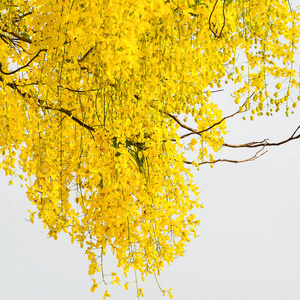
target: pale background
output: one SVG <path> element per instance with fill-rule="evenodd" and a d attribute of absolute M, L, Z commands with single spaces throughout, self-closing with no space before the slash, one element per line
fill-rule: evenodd
<path fill-rule="evenodd" d="M 238 165 L 225 163 L 216 164 L 213 169 L 204 165 L 199 172 L 195 171 L 195 179 L 201 190 L 200 196 L 205 208 L 197 211 L 197 216 L 202 220 L 198 230 L 200 236 L 189 244 L 185 256 L 178 259 L 162 274 L 160 281 L 163 288 L 171 288 L 175 299 L 231 300 L 237 299 L 262 300 L 300 299 L 300 203 L 299 199 L 300 139 L 278 147 L 271 148 L 267 154 L 256 161 Z M 24 191 L 16 181 L 12 186 L 8 186 L 9 179 L 2 172 L 0 186 L 1 190 L 0 203 L 0 300 L 83 300 L 102 299 L 103 286 L 99 287 L 94 294 L 90 293 L 91 281 L 88 275 L 88 261 L 78 245 L 70 243 L 68 236 L 62 234 L 57 241 L 46 237 L 47 232 L 39 221 L 33 224 L 24 220 L 29 217 L 27 210 L 31 206 Z M 287 119 L 283 113 L 271 118 L 256 118 L 255 122 L 243 121 L 240 115 L 228 122 L 228 131 L 227 142 L 236 143 L 259 140 L 269 136 L 272 142 L 287 138 L 300 123 L 300 112 L 294 114 Z M 132 284 L 127 292 L 120 286 L 108 286 L 113 299 L 135 299 L 135 288 Z M 154 278 L 148 277 L 143 287 L 145 291 L 145 299 L 165 299 L 157 288 Z M 243 158 L 251 155 L 249 150 L 230 150 L 223 153 L 234 158 Z M 218 95 L 223 104 L 233 102 Z M 234 112 L 235 109 L 229 107 L 227 111 Z"/>

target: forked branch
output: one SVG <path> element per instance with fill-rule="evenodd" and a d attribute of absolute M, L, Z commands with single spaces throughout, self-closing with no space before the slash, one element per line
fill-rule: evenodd
<path fill-rule="evenodd" d="M 255 153 L 255 155 L 247 159 L 241 160 L 219 159 L 210 161 L 206 161 L 198 163 L 194 163 L 189 161 L 185 161 L 186 164 L 195 164 L 199 166 L 199 165 L 208 164 L 214 164 L 218 162 L 222 162 L 239 163 L 247 162 L 255 160 L 263 155 L 268 152 L 267 150 L 263 152 L 262 152 L 266 147 L 275 146 L 279 146 L 283 144 L 287 143 L 293 140 L 300 139 L 300 133 L 297 134 L 300 128 L 300 126 L 298 126 L 291 136 L 288 138 L 284 140 L 279 142 L 273 143 L 268 142 L 268 138 L 258 142 L 251 142 L 243 144 L 235 145 L 224 143 L 223 145 L 224 147 L 237 148 L 252 148 L 261 147 L 261 149 Z"/>
<path fill-rule="evenodd" d="M 183 128 L 188 130 L 191 132 L 181 136 L 180 139 L 182 139 L 194 134 L 200 135 L 205 132 L 210 130 L 218 125 L 219 125 L 227 119 L 231 118 L 240 113 L 242 113 L 246 111 L 247 110 L 239 110 L 234 113 L 230 115 L 226 116 L 219 121 L 204 129 L 200 131 L 199 131 L 188 126 L 182 123 L 178 118 L 178 117 L 170 113 L 166 112 L 163 112 L 170 117 Z M 244 107 L 247 102 L 246 100 L 246 102 L 240 107 Z"/>
<path fill-rule="evenodd" d="M 298 126 L 291 136 L 285 140 L 276 143 L 272 143 L 266 142 L 269 140 L 267 139 L 262 140 L 264 141 L 256 142 L 251 142 L 243 144 L 235 145 L 224 143 L 223 145 L 224 147 L 237 148 L 252 148 L 266 146 L 264 147 L 275 146 L 279 146 L 286 143 L 300 138 L 300 134 L 299 132 L 296 136 L 297 131 L 300 129 L 300 126 Z"/>
<path fill-rule="evenodd" d="M 209 28 L 210 30 L 216 38 L 220 38 L 223 30 L 225 26 L 226 22 L 225 11 L 225 1 L 227 0 L 223 0 L 222 14 L 223 16 L 223 23 L 221 29 L 219 33 L 212 28 L 212 24 L 211 19 L 217 4 L 219 0 L 216 0 L 212 10 L 210 14 L 208 22 L 209 24 Z"/>
<path fill-rule="evenodd" d="M 260 157 L 268 152 L 268 150 L 261 152 L 264 150 L 265 146 L 263 146 L 262 149 L 261 149 L 255 153 L 255 155 L 249 158 L 243 160 L 239 160 L 223 159 L 219 159 L 208 161 L 204 161 L 199 163 L 195 163 L 197 166 L 207 164 L 214 164 L 220 162 L 238 163 L 242 163 L 246 162 L 253 161 Z M 193 164 L 193 162 L 188 161 L 184 161 L 184 163 L 189 164 Z"/>

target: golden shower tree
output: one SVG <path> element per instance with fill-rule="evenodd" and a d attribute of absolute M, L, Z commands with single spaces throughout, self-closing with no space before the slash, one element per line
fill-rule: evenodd
<path fill-rule="evenodd" d="M 159 273 L 167 263 L 183 253 L 186 245 L 199 222 L 191 212 L 194 207 L 199 207 L 197 190 L 188 167 L 217 162 L 212 155 L 223 147 L 259 147 L 257 153 L 248 160 L 258 158 L 266 146 L 277 145 L 266 142 L 231 145 L 224 143 L 226 119 L 240 113 L 247 112 L 251 119 L 256 115 L 271 114 L 283 105 L 287 114 L 299 98 L 298 68 L 294 61 L 300 30 L 299 23 L 300 15 L 287 0 L 139 0 L 3 0 L 0 4 L 0 128 L 1 166 L 6 175 L 17 176 L 27 181 L 27 196 L 36 209 L 30 214 L 31 222 L 37 215 L 49 230 L 49 235 L 56 239 L 60 231 L 68 234 L 85 249 L 90 261 L 89 274 L 93 276 L 92 292 L 98 286 L 97 271 L 105 285 L 104 298 L 109 295 L 106 289 L 107 281 L 103 269 L 103 260 L 107 250 L 111 250 L 126 275 L 131 268 L 142 276 Z M 237 112 L 226 117 L 213 100 L 212 92 L 220 90 L 228 80 L 236 84 L 233 100 L 237 106 Z M 118 282 L 120 277 L 112 272 L 113 281 Z M 285 142 L 299 137 L 296 132 Z M 137 288 L 138 296 L 143 295 L 142 288 Z"/>

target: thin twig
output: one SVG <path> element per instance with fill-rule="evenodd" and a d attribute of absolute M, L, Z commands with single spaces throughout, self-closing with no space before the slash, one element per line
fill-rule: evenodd
<path fill-rule="evenodd" d="M 165 114 L 169 116 L 175 121 L 183 128 L 187 129 L 187 130 L 191 131 L 191 132 L 181 136 L 180 139 L 182 139 L 194 134 L 200 135 L 205 132 L 211 130 L 211 129 L 225 121 L 225 120 L 234 116 L 240 113 L 242 113 L 246 111 L 244 110 L 238 110 L 238 111 L 228 116 L 226 116 L 219 121 L 204 129 L 200 131 L 199 131 L 188 126 L 184 124 L 175 116 L 167 112 L 164 112 Z M 247 102 L 246 100 L 246 102 L 240 107 L 244 107 Z"/>
<path fill-rule="evenodd" d="M 223 24 L 221 30 L 219 34 L 213 30 L 211 24 L 212 26 L 211 20 L 213 13 L 219 0 L 216 0 L 212 10 L 210 14 L 208 22 L 209 22 L 209 28 L 213 34 L 216 38 L 220 38 L 223 30 L 225 26 L 226 22 L 225 11 L 225 1 L 227 0 L 223 0 L 223 7 L 222 11 L 223 17 Z"/>
<path fill-rule="evenodd" d="M 32 12 L 30 11 L 26 13 L 13 20 L 14 22 L 18 22 L 19 21 L 25 17 L 32 14 Z"/>
<path fill-rule="evenodd" d="M 29 38 L 25 37 L 20 34 L 19 34 L 14 31 L 8 31 L 3 27 L 0 26 L 0 30 L 2 30 L 2 31 L 15 37 L 19 40 L 23 41 L 30 44 L 32 43 L 32 40 Z"/>
<path fill-rule="evenodd" d="M 15 74 L 17 72 L 29 66 L 32 61 L 34 61 L 35 58 L 42 52 L 46 51 L 46 49 L 42 49 L 38 51 L 38 52 L 28 63 L 21 67 L 15 70 L 10 72 L 6 72 L 2 70 L 2 65 L 0 62 L 0 71 L 2 74 L 9 75 Z"/>
<path fill-rule="evenodd" d="M 179 138 L 181 139 L 187 137 L 193 134 L 197 134 L 200 135 L 205 132 L 211 130 L 211 129 L 225 121 L 225 120 L 245 111 L 240 111 L 240 110 L 230 115 L 223 118 L 219 121 L 215 123 L 207 128 L 200 131 L 189 133 L 184 135 Z M 241 106 L 243 107 L 246 103 L 246 102 Z"/>
<path fill-rule="evenodd" d="M 7 40 L 11 41 L 9 38 L 2 34 L 0 34 L 0 37 L 3 41 L 4 42 L 7 44 L 9 44 L 9 42 L 5 39 L 9 39 Z"/>
<path fill-rule="evenodd" d="M 54 108 L 50 106 L 42 106 L 40 107 L 49 110 L 54 110 L 59 111 L 67 115 L 68 116 L 77 123 L 90 131 L 95 132 L 95 129 L 93 127 L 86 124 L 76 117 L 72 115 L 72 111 L 64 109 L 65 108 Z"/>
<path fill-rule="evenodd" d="M 64 87 L 60 86 L 64 89 L 66 89 L 72 92 L 83 93 L 97 91 L 100 89 L 83 90 L 76 90 L 66 87 Z"/>
<path fill-rule="evenodd" d="M 214 93 L 222 91 L 224 91 L 224 89 L 220 89 L 216 90 L 210 91 L 210 93 Z M 204 92 L 204 93 L 208 93 L 206 92 L 208 91 Z"/>
<path fill-rule="evenodd" d="M 83 57 L 77 60 L 78 62 L 82 62 L 92 51 L 94 48 L 95 47 L 91 47 L 83 56 Z"/>
<path fill-rule="evenodd" d="M 90 131 L 95 132 L 95 129 L 91 126 L 86 124 L 76 117 L 72 115 L 72 110 L 67 110 L 63 108 L 57 108 L 50 106 L 45 105 L 47 106 L 42 105 L 44 101 L 39 99 L 38 98 L 37 104 L 42 108 L 49 110 L 54 110 L 59 111 L 67 115 L 68 116 L 77 123 Z M 7 85 L 17 92 L 23 97 L 33 98 L 32 95 L 31 95 L 27 93 L 23 93 L 19 88 L 17 84 L 13 83 L 7 83 Z M 0 75 L 0 82 L 3 82 L 3 79 Z"/>
<path fill-rule="evenodd" d="M 198 132 L 197 130 L 190 127 L 182 123 L 179 119 L 177 119 L 179 118 L 167 112 L 164 112 L 164 114 L 168 115 L 170 117 L 176 122 L 183 128 L 188 129 L 186 130 L 192 131 L 192 134 L 197 134 Z"/>
<path fill-rule="evenodd" d="M 265 146 L 263 146 L 259 151 L 255 153 L 255 155 L 247 159 L 241 160 L 237 160 L 223 159 L 219 159 L 210 161 L 206 161 L 198 163 L 194 163 L 197 166 L 207 164 L 214 164 L 220 162 L 240 163 L 246 162 L 253 161 L 260 157 L 268 152 L 268 150 L 261 152 L 264 150 Z M 189 164 L 193 164 L 193 163 L 193 162 L 188 161 L 184 161 L 184 163 Z"/>
<path fill-rule="evenodd" d="M 235 145 L 224 143 L 223 145 L 224 147 L 237 148 L 245 148 L 243 147 L 251 148 L 260 147 L 264 145 L 266 146 L 264 147 L 275 146 L 279 146 L 286 143 L 300 138 L 300 133 L 297 135 L 295 135 L 300 128 L 300 126 L 298 126 L 292 135 L 288 138 L 287 139 L 280 142 L 274 143 L 270 143 L 266 141 L 269 139 L 264 139 L 263 141 L 257 142 L 251 142 L 243 144 Z"/>

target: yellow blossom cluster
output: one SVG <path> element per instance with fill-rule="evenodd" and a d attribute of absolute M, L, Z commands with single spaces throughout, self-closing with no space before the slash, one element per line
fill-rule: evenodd
<path fill-rule="evenodd" d="M 191 211 L 199 206 L 197 188 L 185 163 L 190 151 L 198 151 L 193 166 L 208 157 L 213 162 L 208 150 L 218 151 L 222 146 L 226 127 L 222 112 L 213 101 L 212 92 L 229 80 L 236 84 L 235 99 L 241 110 L 248 109 L 254 114 L 262 115 L 267 105 L 267 114 L 279 109 L 280 105 L 294 99 L 290 97 L 299 87 L 294 59 L 300 32 L 298 12 L 291 9 L 288 1 L 254 0 L 121 0 L 2 0 L 0 5 L 0 145 L 2 156 L 1 167 L 7 175 L 18 175 L 26 180 L 28 198 L 37 209 L 30 214 L 31 222 L 37 215 L 49 230 L 49 235 L 56 239 L 60 231 L 67 233 L 85 249 L 90 264 L 88 273 L 93 276 L 100 271 L 106 284 L 103 268 L 103 262 L 107 249 L 111 249 L 126 276 L 131 268 L 143 275 L 156 274 L 179 255 L 183 255 L 186 245 L 199 222 Z M 193 131 L 184 121 L 189 115 L 197 128 Z M 185 137 L 179 134 L 179 127 L 190 131 Z M 112 273 L 113 284 L 121 280 L 116 273 Z M 91 292 L 99 286 L 94 278 Z M 137 288 L 138 297 L 143 295 L 143 289 Z M 247 100 L 244 107 L 240 102 L 241 98 Z M 104 298 L 111 296 L 105 288 Z M 272 91 L 270 85 L 276 86 L 276 92 Z M 184 139 L 193 134 L 191 140 Z"/>

